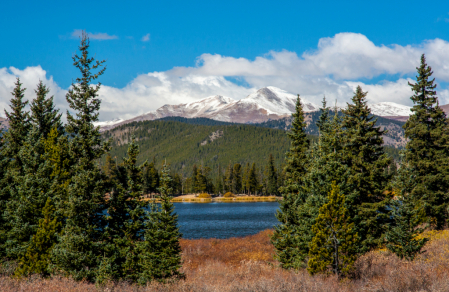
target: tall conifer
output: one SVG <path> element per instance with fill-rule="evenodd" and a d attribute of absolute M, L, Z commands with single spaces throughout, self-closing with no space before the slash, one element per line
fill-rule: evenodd
<path fill-rule="evenodd" d="M 70 138 L 69 145 L 69 152 L 74 164 L 70 165 L 71 179 L 67 189 L 67 201 L 64 205 L 66 220 L 65 226 L 57 244 L 53 249 L 52 258 L 55 268 L 63 271 L 77 280 L 84 279 L 92 280 L 96 275 L 103 250 L 103 244 L 101 240 L 106 222 L 103 213 L 106 207 L 105 202 L 105 190 L 103 184 L 103 176 L 96 162 L 105 152 L 108 147 L 107 143 L 102 142 L 98 128 L 92 124 L 98 120 L 98 113 L 101 101 L 98 97 L 98 92 L 100 88 L 100 82 L 96 85 L 91 84 L 103 73 L 106 68 L 102 68 L 104 61 L 98 61 L 89 56 L 89 41 L 87 34 L 83 32 L 79 48 L 80 55 L 75 54 L 73 58 L 74 64 L 81 74 L 72 85 L 66 96 L 67 101 L 72 111 L 67 111 L 67 122 L 66 131 Z"/>
<path fill-rule="evenodd" d="M 177 220 L 177 216 L 174 212 L 174 206 L 171 201 L 171 188 L 169 187 L 171 179 L 168 166 L 164 162 L 161 178 L 161 186 L 159 189 L 161 206 L 157 206 L 154 202 L 152 203 L 150 216 L 146 222 L 145 239 L 140 246 L 139 263 L 141 272 L 138 280 L 140 284 L 145 284 L 151 281 L 155 281 L 165 282 L 170 279 L 181 278 L 185 276 L 178 270 L 181 268 L 181 249 L 179 241 L 182 235 L 179 231 Z"/>
<path fill-rule="evenodd" d="M 280 261 L 282 268 L 299 268 L 302 264 L 303 259 L 300 255 L 298 239 L 298 206 L 305 201 L 299 196 L 300 190 L 303 186 L 303 179 L 307 171 L 307 152 L 309 147 L 309 143 L 305 131 L 306 126 L 302 105 L 298 94 L 295 111 L 292 115 L 293 118 L 291 131 L 287 133 L 291 140 L 291 145 L 290 150 L 286 155 L 286 165 L 284 169 L 285 177 L 284 185 L 280 190 L 284 199 L 280 203 L 280 209 L 276 215 L 279 222 L 271 239 L 276 249 L 276 258 Z"/>
<path fill-rule="evenodd" d="M 355 192 L 346 195 L 347 201 L 351 215 L 356 225 L 356 230 L 361 238 L 362 243 L 360 251 L 362 252 L 377 246 L 383 242 L 383 235 L 386 230 L 389 216 L 387 210 L 387 206 L 389 202 L 389 198 L 384 195 L 385 191 L 390 179 L 385 171 L 388 167 L 390 163 L 390 159 L 383 149 L 383 140 L 382 136 L 385 132 L 376 125 L 377 119 L 372 116 L 370 108 L 368 107 L 366 98 L 367 92 L 363 92 L 361 87 L 358 86 L 352 99 L 352 104 L 348 103 L 347 108 L 342 111 L 344 115 L 342 124 L 346 129 L 346 138 L 344 142 L 344 156 L 342 162 L 350 168 L 351 172 L 348 182 L 353 185 Z"/>
<path fill-rule="evenodd" d="M 423 217 L 421 221 L 430 223 L 434 227 L 441 230 L 447 224 L 449 201 L 449 136 L 448 121 L 445 113 L 439 106 L 435 89 L 437 85 L 434 83 L 435 79 L 430 79 L 433 73 L 431 67 L 426 64 L 424 53 L 421 58 L 421 65 L 417 67 L 418 75 L 416 76 L 417 80 L 416 84 L 409 83 L 414 94 L 410 97 L 414 104 L 411 110 L 412 114 L 404 126 L 405 130 L 405 137 L 409 140 L 406 146 L 404 164 L 410 171 L 410 175 L 414 177 L 414 184 L 409 184 L 407 188 L 402 190 L 403 194 L 408 193 L 415 202 L 416 206 L 422 210 Z"/>

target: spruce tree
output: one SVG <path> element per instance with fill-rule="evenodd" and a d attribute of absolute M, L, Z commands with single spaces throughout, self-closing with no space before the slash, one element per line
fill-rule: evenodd
<path fill-rule="evenodd" d="M 316 224 L 320 209 L 328 200 L 328 195 L 331 190 L 332 183 L 335 182 L 341 191 L 350 195 L 354 190 L 353 186 L 347 182 L 350 175 L 350 169 L 342 163 L 344 155 L 343 143 L 346 133 L 345 129 L 342 127 L 341 118 L 336 109 L 333 118 L 330 117 L 328 108 L 324 107 L 322 110 L 322 115 L 326 116 L 322 125 L 318 142 L 311 147 L 308 156 L 310 163 L 307 173 L 304 178 L 304 187 L 299 193 L 299 197 L 303 199 L 303 203 L 298 204 L 296 216 L 296 257 L 296 265 L 301 266 L 307 264 L 305 261 L 309 253 L 309 244 L 316 235 L 312 227 Z"/>
<path fill-rule="evenodd" d="M 124 168 L 127 176 L 126 185 L 117 184 L 114 191 L 110 193 L 110 198 L 108 202 L 107 219 L 107 226 L 104 233 L 104 239 L 106 243 L 102 264 L 103 268 L 97 279 L 98 283 L 106 279 L 137 281 L 138 276 L 138 245 L 143 235 L 144 229 L 145 209 L 148 203 L 142 199 L 143 191 L 143 182 L 142 171 L 147 163 L 139 167 L 136 164 L 139 149 L 133 136 L 132 141 L 128 147 L 128 157 L 124 159 Z M 103 269 L 105 265 L 110 265 L 107 270 Z"/>
<path fill-rule="evenodd" d="M 25 139 L 29 131 L 30 126 L 29 121 L 29 113 L 24 109 L 29 102 L 23 100 L 25 91 L 19 78 L 17 78 L 14 89 L 12 93 L 13 97 L 10 101 L 11 112 L 5 110 L 5 114 L 9 122 L 9 126 L 8 131 L 2 132 L 1 163 L 2 169 L 0 183 L 0 210 L 3 210 L 0 214 L 0 257 L 3 258 L 7 253 L 6 247 L 7 233 L 11 231 L 10 220 L 11 213 L 5 212 L 11 199 L 11 190 L 15 185 L 14 178 L 22 173 L 22 162 L 19 153 Z"/>
<path fill-rule="evenodd" d="M 291 131 L 287 133 L 291 140 L 291 145 L 290 150 L 286 155 L 286 165 L 284 169 L 285 176 L 284 185 L 280 190 L 283 198 L 280 202 L 280 209 L 276 214 L 279 224 L 275 226 L 275 230 L 271 240 L 276 249 L 276 253 L 275 258 L 280 262 L 282 267 L 287 269 L 294 268 L 296 269 L 302 266 L 303 259 L 300 255 L 298 248 L 298 218 L 297 216 L 298 206 L 304 202 L 304 198 L 300 198 L 299 194 L 300 190 L 303 186 L 303 179 L 307 172 L 307 165 L 308 161 L 307 154 L 309 143 L 305 131 L 306 126 L 302 105 L 298 94 L 295 111 L 292 115 L 293 118 Z"/>
<path fill-rule="evenodd" d="M 37 95 L 33 100 L 31 106 L 31 115 L 28 133 L 23 142 L 19 152 L 18 156 L 22 162 L 21 171 L 16 172 L 9 187 L 11 198 L 5 209 L 5 216 L 8 218 L 11 228 L 7 235 L 8 239 L 7 243 L 8 253 L 8 257 L 19 259 L 23 257 L 26 251 L 32 237 L 36 232 L 39 225 L 39 219 L 42 218 L 42 209 L 45 205 L 48 197 L 52 196 L 50 191 L 52 182 L 50 175 L 52 171 L 50 163 L 45 156 L 45 151 L 44 142 L 52 128 L 61 128 L 60 115 L 54 108 L 53 101 L 53 97 L 47 98 L 48 89 L 41 81 L 35 91 Z"/>
<path fill-rule="evenodd" d="M 348 104 L 346 109 L 342 110 L 344 115 L 342 124 L 346 129 L 346 138 L 344 142 L 344 156 L 342 162 L 348 166 L 352 172 L 348 182 L 353 185 L 356 191 L 351 194 L 347 194 L 347 202 L 350 212 L 356 226 L 356 230 L 361 238 L 361 246 L 360 251 L 362 252 L 378 246 L 383 242 L 383 236 L 388 225 L 389 217 L 390 217 L 387 210 L 390 199 L 383 194 L 391 178 L 384 172 L 392 161 L 384 151 L 383 146 L 383 140 L 382 136 L 385 132 L 376 125 L 377 119 L 372 116 L 370 108 L 368 107 L 366 98 L 367 92 L 363 92 L 361 87 L 358 86 L 352 99 L 352 104 Z"/>
<path fill-rule="evenodd" d="M 274 159 L 272 154 L 269 155 L 268 163 L 266 169 L 266 178 L 267 176 L 266 185 L 266 193 L 269 195 L 277 195 L 278 193 L 278 180 L 276 170 L 274 164 Z"/>
<path fill-rule="evenodd" d="M 62 233 L 52 252 L 52 259 L 55 269 L 61 271 L 77 280 L 85 279 L 94 280 L 100 262 L 100 258 L 103 253 L 103 246 L 102 239 L 105 223 L 103 212 L 106 208 L 105 199 L 105 189 L 103 183 L 104 178 L 98 166 L 97 162 L 108 148 L 108 143 L 102 142 L 98 127 L 93 126 L 93 122 L 98 121 L 98 113 L 101 101 L 98 97 L 98 92 L 101 84 L 94 85 L 91 83 L 104 73 L 105 68 L 102 68 L 104 61 L 98 61 L 89 56 L 89 41 L 87 34 L 83 32 L 79 48 L 80 53 L 73 56 L 74 66 L 81 72 L 81 77 L 76 78 L 66 96 L 67 101 L 72 112 L 68 111 L 66 130 L 69 140 L 68 149 L 73 162 L 70 166 L 71 178 L 67 188 L 67 200 L 63 205 L 65 209 L 65 225 Z"/>
<path fill-rule="evenodd" d="M 248 190 L 250 194 L 252 194 L 256 195 L 259 188 L 259 182 L 257 176 L 255 163 L 253 163 L 250 170 L 249 169 L 248 180 Z"/>
<path fill-rule="evenodd" d="M 242 192 L 242 168 L 241 164 L 237 163 L 233 165 L 233 175 L 232 192 L 236 194 L 238 194 Z"/>
<path fill-rule="evenodd" d="M 345 206 L 345 197 L 341 192 L 335 181 L 331 184 L 331 190 L 328 195 L 327 202 L 321 207 L 313 229 L 315 235 L 313 239 L 310 243 L 308 267 L 307 270 L 312 274 L 333 272 L 339 279 L 342 275 L 346 275 L 352 271 L 354 263 L 357 257 L 357 252 L 358 236 L 354 229 L 354 223 L 350 223 L 349 213 Z"/>
<path fill-rule="evenodd" d="M 387 246 L 388 249 L 402 259 L 404 259 L 411 261 L 415 258 L 415 256 L 421 253 L 421 250 L 428 240 L 428 238 L 416 238 L 425 230 L 419 226 L 421 221 L 419 216 L 419 212 L 410 196 L 400 197 L 400 200 L 394 201 L 392 205 L 393 211 L 392 215 L 394 219 L 394 223 L 390 227 L 386 234 Z"/>
<path fill-rule="evenodd" d="M 179 241 L 182 235 L 179 231 L 177 220 L 177 216 L 174 212 L 174 206 L 171 200 L 171 188 L 169 187 L 171 180 L 167 164 L 165 163 L 162 170 L 160 193 L 160 207 L 153 202 L 151 206 L 151 211 L 146 222 L 145 239 L 140 246 L 139 262 L 140 272 L 138 282 L 143 285 L 154 280 L 162 282 L 172 279 L 183 278 L 184 276 L 179 270 L 181 267 L 181 249 Z"/>
<path fill-rule="evenodd" d="M 416 84 L 409 83 L 414 94 L 410 97 L 414 104 L 411 115 L 404 126 L 405 132 L 405 137 L 409 140 L 406 146 L 404 163 L 410 171 L 410 175 L 414 176 L 414 183 L 409 186 L 401 191 L 410 195 L 416 206 L 422 210 L 423 217 L 422 222 L 430 223 L 434 228 L 441 229 L 445 227 L 448 218 L 449 196 L 449 142 L 448 121 L 445 113 L 439 106 L 437 97 L 435 79 L 431 79 L 432 73 L 431 67 L 426 64 L 424 53 L 421 58 L 421 65 L 417 67 L 418 75 L 416 76 L 417 80 Z"/>
<path fill-rule="evenodd" d="M 14 274 L 19 277 L 26 276 L 32 274 L 38 274 L 42 276 L 49 276 L 51 272 L 49 267 L 50 261 L 50 253 L 53 247 L 56 242 L 57 234 L 60 225 L 55 215 L 55 209 L 50 198 L 47 198 L 46 204 L 42 210 L 42 214 L 43 218 L 39 220 L 39 227 L 36 233 L 33 237 L 30 244 L 27 249 L 26 253 L 21 260 L 18 268 Z"/>

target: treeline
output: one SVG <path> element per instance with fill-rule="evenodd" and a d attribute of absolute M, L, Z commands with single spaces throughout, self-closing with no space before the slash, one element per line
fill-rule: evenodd
<path fill-rule="evenodd" d="M 70 109 L 67 113 L 67 123 L 63 124 L 58 110 L 54 108 L 53 97 L 48 97 L 49 89 L 40 81 L 28 113 L 27 109 L 28 101 L 24 101 L 25 89 L 17 78 L 10 103 L 10 110 L 6 112 L 10 128 L 1 134 L 0 144 L 0 264 L 13 268 L 15 277 L 24 277 L 32 274 L 69 276 L 76 280 L 85 280 L 100 283 L 121 280 L 144 285 L 154 280 L 165 281 L 169 278 L 182 278 L 179 240 L 180 236 L 173 205 L 170 201 L 172 180 L 168 166 L 165 162 L 156 181 L 145 181 L 154 170 L 154 166 L 146 162 L 139 166 L 136 161 L 140 149 L 132 137 L 129 144 L 121 166 L 100 168 L 99 161 L 110 148 L 108 141 L 103 141 L 98 128 L 92 124 L 98 120 L 100 84 L 91 84 L 106 71 L 103 62 L 89 56 L 89 42 L 87 34 L 83 33 L 78 53 L 73 56 L 74 64 L 81 74 L 73 83 L 66 96 Z M 142 200 L 143 190 L 158 186 L 160 204 Z M 110 157 L 108 163 L 113 163 Z"/>
<path fill-rule="evenodd" d="M 449 122 L 445 114 L 438 104 L 432 72 L 422 55 L 416 84 L 410 84 L 414 94 L 411 98 L 414 103 L 411 116 L 404 126 L 407 145 L 402 152 L 399 169 L 383 148 L 382 130 L 377 126 L 377 118 L 372 116 L 366 100 L 367 93 L 358 86 L 350 104 L 340 115 L 331 112 L 324 99 L 317 125 L 319 138 L 317 143 L 311 143 L 305 132 L 306 124 L 299 96 L 289 135 L 292 144 L 287 155 L 285 170 L 285 183 L 281 190 L 283 198 L 277 217 L 280 223 L 276 226 L 272 241 L 276 249 L 276 256 L 283 268 L 290 269 L 306 268 L 311 274 L 322 273 L 332 273 L 340 277 L 350 277 L 354 269 L 354 263 L 359 256 L 371 250 L 386 247 L 401 258 L 411 260 L 420 253 L 427 240 L 420 234 L 427 229 L 441 230 L 447 226 L 449 215 Z"/>

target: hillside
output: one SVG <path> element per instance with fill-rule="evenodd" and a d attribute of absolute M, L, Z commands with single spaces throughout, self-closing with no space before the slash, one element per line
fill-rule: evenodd
<path fill-rule="evenodd" d="M 111 157 L 116 157 L 119 163 L 126 154 L 128 141 L 133 134 L 137 137 L 141 152 L 138 159 L 139 164 L 146 160 L 151 161 L 155 159 L 158 165 L 165 159 L 170 163 L 172 171 L 185 175 L 190 175 L 193 165 L 203 165 L 211 167 L 214 174 L 220 165 L 220 168 L 226 167 L 230 162 L 243 164 L 256 162 L 257 167 L 265 167 L 269 153 L 273 154 L 275 162 L 278 167 L 283 164 L 286 153 L 291 145 L 285 130 L 265 128 L 252 125 L 233 124 L 227 125 L 199 125 L 193 123 L 209 123 L 209 119 L 193 119 L 176 118 L 185 122 L 159 120 L 153 121 L 135 122 L 123 125 L 103 133 L 104 138 L 113 138 Z M 398 159 L 398 150 L 388 146 L 388 153 Z M 309 135 L 311 141 L 317 141 L 317 136 Z"/>
<path fill-rule="evenodd" d="M 120 126 L 103 134 L 105 138 L 113 138 L 113 147 L 110 153 L 120 161 L 126 154 L 128 141 L 133 134 L 137 137 L 141 152 L 138 159 L 140 164 L 147 159 L 151 161 L 154 157 L 159 165 L 165 158 L 171 165 L 172 171 L 181 173 L 185 175 L 189 174 L 194 164 L 208 166 L 215 170 L 220 166 L 225 168 L 230 162 L 243 164 L 256 162 L 257 166 L 264 166 L 270 153 L 273 154 L 276 164 L 281 165 L 284 160 L 284 155 L 288 150 L 290 143 L 289 139 L 283 130 L 256 127 L 249 125 L 221 125 L 210 126 L 190 124 L 172 121 L 146 121 L 142 122 L 136 122 Z"/>

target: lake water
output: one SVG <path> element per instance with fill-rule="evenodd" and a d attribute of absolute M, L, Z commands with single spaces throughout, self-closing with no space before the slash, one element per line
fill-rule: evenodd
<path fill-rule="evenodd" d="M 245 236 L 255 234 L 263 230 L 271 228 L 278 223 L 275 214 L 279 206 L 278 202 L 218 203 L 174 203 L 175 207 L 175 211 L 178 215 L 178 221 L 183 238 L 191 239 L 204 238 L 225 238 Z"/>

